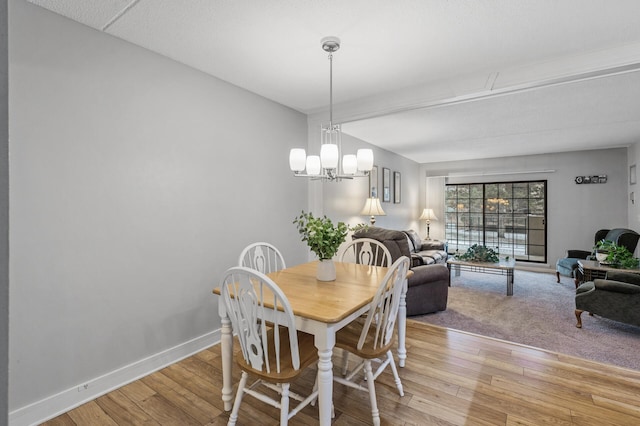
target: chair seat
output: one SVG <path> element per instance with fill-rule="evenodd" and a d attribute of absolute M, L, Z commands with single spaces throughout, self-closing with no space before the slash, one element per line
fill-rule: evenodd
<path fill-rule="evenodd" d="M 302 373 L 305 368 L 318 361 L 318 354 L 314 344 L 314 336 L 297 330 L 300 361 L 300 369 L 295 370 L 292 365 L 291 352 L 281 353 L 280 362 L 281 371 L 277 374 L 275 350 L 270 347 L 269 358 L 270 372 L 256 370 L 241 357 L 237 357 L 237 365 L 244 371 L 255 376 L 274 383 L 285 383 L 290 382 Z M 289 329 L 286 327 L 279 327 L 280 340 L 285 348 L 289 346 Z M 274 329 L 270 329 L 267 334 L 270 342 L 274 341 L 273 340 Z"/>
<path fill-rule="evenodd" d="M 385 354 L 391 347 L 393 343 L 393 339 L 387 345 L 373 349 L 373 344 L 376 330 L 374 326 L 370 328 L 362 349 L 358 350 L 357 348 L 360 337 L 362 333 L 365 318 L 361 317 L 340 330 L 336 333 L 336 342 L 335 347 L 346 350 L 364 359 L 373 359 L 378 358 Z"/>
<path fill-rule="evenodd" d="M 574 272 L 578 267 L 578 260 L 582 260 L 577 258 L 572 258 L 566 257 L 568 258 L 561 258 L 557 260 L 556 266 L 556 270 L 561 274 L 565 276 L 574 277 Z"/>

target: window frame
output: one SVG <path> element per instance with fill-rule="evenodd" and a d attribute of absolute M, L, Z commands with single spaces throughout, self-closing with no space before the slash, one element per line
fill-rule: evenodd
<path fill-rule="evenodd" d="M 518 261 L 534 263 L 547 263 L 548 250 L 547 243 L 547 205 L 548 183 L 546 179 L 532 180 L 458 183 L 446 183 L 444 194 L 445 216 L 445 235 L 450 251 L 462 253 L 471 245 L 476 244 L 498 249 L 502 257 L 510 256 Z M 455 192 L 455 198 L 450 196 Z"/>

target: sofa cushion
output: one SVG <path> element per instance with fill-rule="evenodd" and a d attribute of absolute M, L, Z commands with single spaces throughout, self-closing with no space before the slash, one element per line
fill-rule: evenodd
<path fill-rule="evenodd" d="M 422 248 L 422 240 L 416 231 L 412 230 L 408 230 L 406 231 L 402 231 L 407 235 L 409 242 L 409 247 L 412 252 L 419 252 Z"/>
<path fill-rule="evenodd" d="M 446 252 L 441 250 L 423 250 L 417 253 L 424 258 L 428 259 L 432 259 L 436 263 L 444 263 L 446 260 L 448 256 Z M 424 263 L 428 264 L 431 262 L 426 262 Z"/>
<path fill-rule="evenodd" d="M 619 281 L 640 286 L 640 275 L 636 273 L 628 272 L 623 271 L 625 270 L 611 270 L 606 272 L 606 280 L 612 280 Z"/>

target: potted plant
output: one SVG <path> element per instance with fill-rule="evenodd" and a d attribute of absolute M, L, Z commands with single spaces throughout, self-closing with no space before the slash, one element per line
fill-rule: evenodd
<path fill-rule="evenodd" d="M 307 213 L 302 211 L 300 215 L 294 219 L 293 223 L 296 224 L 299 233 L 302 239 L 316 255 L 320 259 L 317 275 L 318 280 L 325 281 L 331 281 L 335 280 L 336 276 L 335 266 L 332 259 L 336 254 L 340 246 L 345 240 L 350 228 L 349 226 L 342 222 L 335 224 L 326 216 L 321 217 L 314 217 L 312 213 Z"/>
<path fill-rule="evenodd" d="M 499 257 L 498 253 L 494 250 L 485 246 L 475 244 L 470 247 L 467 250 L 464 254 L 457 256 L 458 259 L 468 261 L 475 262 L 479 262 L 494 263 L 499 262 Z"/>
<path fill-rule="evenodd" d="M 594 247 L 594 253 L 596 258 L 598 262 L 602 263 L 606 263 L 609 252 L 615 250 L 616 243 L 609 240 L 603 239 L 598 241 Z"/>
<path fill-rule="evenodd" d="M 606 240 L 599 240 L 594 247 L 596 258 L 599 262 L 615 268 L 630 269 L 637 269 L 639 264 L 639 259 L 634 257 L 632 253 L 624 246 L 619 245 L 612 241 Z"/>

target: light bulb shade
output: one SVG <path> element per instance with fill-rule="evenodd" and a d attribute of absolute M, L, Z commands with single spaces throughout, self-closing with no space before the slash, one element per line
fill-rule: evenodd
<path fill-rule="evenodd" d="M 306 164 L 306 153 L 304 149 L 296 148 L 290 150 L 290 154 L 289 159 L 290 169 L 295 172 L 300 172 L 304 171 Z"/>
<path fill-rule="evenodd" d="M 306 168 L 307 174 L 312 175 L 319 175 L 321 170 L 321 166 L 320 157 L 318 156 L 308 156 L 306 160 Z"/>
<path fill-rule="evenodd" d="M 321 146 L 320 157 L 322 168 L 329 169 L 334 169 L 338 167 L 339 154 L 338 145 L 330 143 L 326 143 Z"/>
<path fill-rule="evenodd" d="M 356 155 L 355 155 L 349 154 L 351 155 L 344 155 L 342 165 L 343 170 L 344 174 L 355 174 L 357 170 L 357 159 Z"/>
<path fill-rule="evenodd" d="M 370 149 L 358 149 L 357 154 L 357 169 L 360 171 L 371 171 L 373 167 L 374 160 L 373 155 L 373 151 Z"/>
<path fill-rule="evenodd" d="M 368 198 L 365 203 L 365 205 L 361 211 L 361 215 L 378 216 L 384 216 L 386 215 L 381 206 L 379 198 Z"/>
<path fill-rule="evenodd" d="M 419 218 L 419 220 L 438 220 L 433 210 L 434 209 L 426 208 L 425 208 Z"/>

